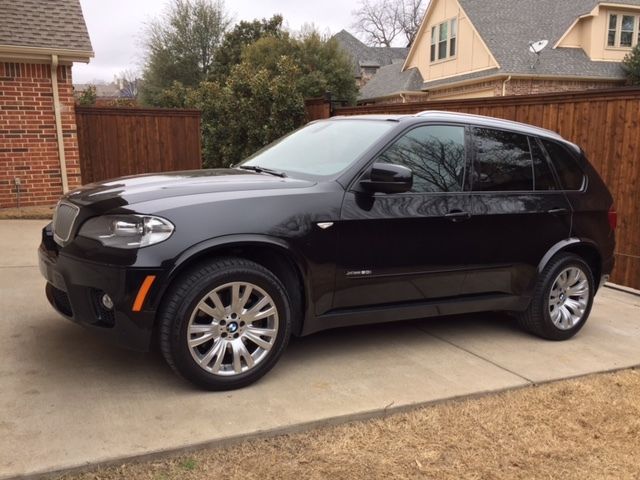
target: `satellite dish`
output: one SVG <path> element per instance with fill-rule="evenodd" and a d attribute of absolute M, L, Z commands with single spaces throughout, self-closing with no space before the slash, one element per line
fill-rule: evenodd
<path fill-rule="evenodd" d="M 536 42 L 532 42 L 529 44 L 529 48 L 530 52 L 535 54 L 538 55 L 548 46 L 549 42 L 548 40 L 541 40 Z"/>
<path fill-rule="evenodd" d="M 534 69 L 540 61 L 540 53 L 548 46 L 549 42 L 548 40 L 542 40 L 535 42 L 529 42 L 529 51 L 536 55 L 536 61 L 531 65 L 531 69 Z"/>

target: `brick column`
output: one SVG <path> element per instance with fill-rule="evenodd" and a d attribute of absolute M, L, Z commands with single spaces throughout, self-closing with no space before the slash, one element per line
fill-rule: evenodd
<path fill-rule="evenodd" d="M 50 64 L 0 62 L 0 208 L 17 206 L 17 195 L 16 177 L 20 182 L 20 206 L 53 205 L 63 193 L 55 123 Z M 80 185 L 80 171 L 71 70 L 71 65 L 60 65 L 57 71 L 62 121 L 63 137 L 69 184 L 71 189 Z"/>

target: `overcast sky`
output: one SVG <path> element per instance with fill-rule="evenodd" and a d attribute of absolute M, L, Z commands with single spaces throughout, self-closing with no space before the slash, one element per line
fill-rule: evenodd
<path fill-rule="evenodd" d="M 140 70 L 142 60 L 142 36 L 146 22 L 161 15 L 168 0 L 80 0 L 91 39 L 95 56 L 88 65 L 76 63 L 73 71 L 74 83 L 85 83 L 97 80 L 111 81 L 115 75 L 126 69 Z M 226 8 L 236 21 L 270 17 L 277 13 L 282 14 L 289 28 L 296 30 L 306 23 L 313 23 L 322 31 L 337 32 L 344 28 L 348 29 L 352 22 L 351 12 L 357 7 L 358 0 L 322 0 L 318 1 L 290 0 L 226 0 Z"/>

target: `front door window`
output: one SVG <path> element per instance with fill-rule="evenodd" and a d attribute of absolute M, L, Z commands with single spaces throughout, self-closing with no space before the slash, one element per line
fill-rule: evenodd
<path fill-rule="evenodd" d="M 412 170 L 414 176 L 412 193 L 459 192 L 463 190 L 465 175 L 465 127 L 453 126 L 424 126 L 413 129 L 403 136 L 392 145 L 380 156 L 379 161 L 404 166 Z"/>

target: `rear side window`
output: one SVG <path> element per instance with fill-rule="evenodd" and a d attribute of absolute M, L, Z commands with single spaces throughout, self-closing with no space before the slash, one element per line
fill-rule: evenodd
<path fill-rule="evenodd" d="M 472 176 L 473 191 L 533 191 L 533 167 L 528 138 L 523 135 L 505 131 L 481 128 L 474 128 L 475 159 Z"/>
<path fill-rule="evenodd" d="M 584 183 L 584 173 L 578 164 L 574 156 L 564 147 L 557 143 L 546 140 L 542 140 L 543 145 L 556 169 L 563 189 L 568 190 L 580 190 Z"/>
<path fill-rule="evenodd" d="M 411 130 L 395 142 L 379 157 L 378 161 L 405 166 L 413 171 L 413 193 L 456 192 L 462 191 L 464 181 L 466 157 L 465 142 L 465 127 L 451 126 L 423 126 Z"/>
<path fill-rule="evenodd" d="M 545 155 L 536 138 L 529 137 L 531 149 L 531 154 L 533 162 L 534 178 L 534 190 L 539 191 L 550 191 L 557 190 L 557 185 L 550 166 Z"/>

